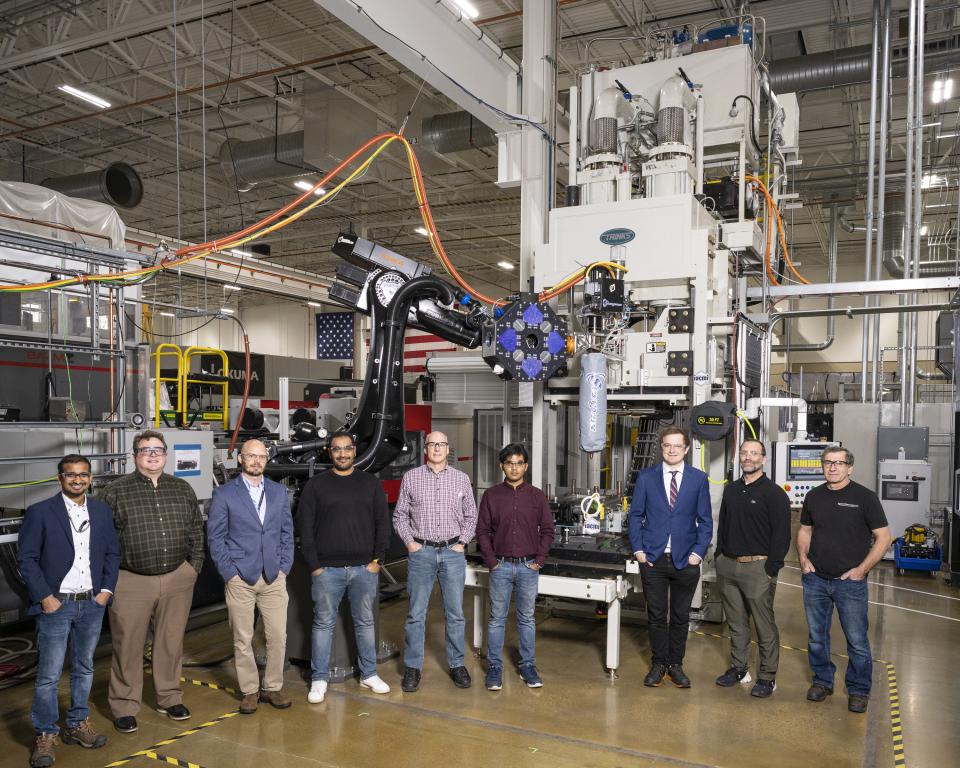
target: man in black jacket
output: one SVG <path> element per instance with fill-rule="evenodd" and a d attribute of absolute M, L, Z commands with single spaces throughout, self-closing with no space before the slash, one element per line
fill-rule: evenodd
<path fill-rule="evenodd" d="M 385 494 L 378 479 L 354 467 L 356 448 L 354 437 L 347 433 L 337 433 L 330 440 L 333 468 L 309 480 L 300 497 L 297 522 L 303 556 L 311 571 L 314 614 L 312 629 L 312 674 L 308 703 L 319 703 L 324 700 L 329 677 L 329 656 L 340 603 L 345 593 L 349 597 L 357 644 L 361 686 L 381 694 L 389 693 L 390 687 L 377 675 L 374 612 L 377 598 L 380 566 L 389 542 L 390 520 Z"/>
<path fill-rule="evenodd" d="M 750 641 L 750 620 L 752 616 L 756 628 L 759 650 L 758 679 L 751 691 L 752 696 L 762 698 L 770 696 L 776 688 L 775 680 L 779 659 L 779 635 L 773 607 L 777 578 L 790 544 L 790 517 L 789 500 L 785 492 L 763 473 L 766 456 L 765 445 L 757 440 L 744 440 L 740 447 L 739 458 L 743 474 L 740 480 L 727 484 L 724 490 L 719 516 L 716 565 L 724 610 L 731 636 L 731 667 L 716 680 L 717 685 L 729 687 L 750 682 L 747 664 Z"/>

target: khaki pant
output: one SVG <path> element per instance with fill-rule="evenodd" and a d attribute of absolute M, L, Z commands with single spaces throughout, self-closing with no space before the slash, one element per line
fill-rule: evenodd
<path fill-rule="evenodd" d="M 121 570 L 109 612 L 113 655 L 108 696 L 109 707 L 114 718 L 137 715 L 141 705 L 143 681 L 143 654 L 148 628 L 153 627 L 152 669 L 157 705 L 164 709 L 182 703 L 181 675 L 183 640 L 192 600 L 197 573 L 189 563 L 185 562 L 174 571 L 160 576 L 147 576 Z"/>
<path fill-rule="evenodd" d="M 777 580 L 768 576 L 765 570 L 766 560 L 739 563 L 736 559 L 721 555 L 715 559 L 723 607 L 731 638 L 731 665 L 740 669 L 748 667 L 751 617 L 756 628 L 759 653 L 758 680 L 775 680 L 779 662 L 779 634 L 773 606 Z"/>
<path fill-rule="evenodd" d="M 288 598 L 285 575 L 280 573 L 272 583 L 267 583 L 262 575 L 252 587 L 240 578 L 228 580 L 225 585 L 225 595 L 230 625 L 233 632 L 235 664 L 240 691 L 244 694 L 256 693 L 261 687 L 253 649 L 254 625 L 254 610 L 259 608 L 265 632 L 267 658 L 262 687 L 264 691 L 280 691 L 283 686 L 283 669 L 285 660 L 286 630 Z"/>

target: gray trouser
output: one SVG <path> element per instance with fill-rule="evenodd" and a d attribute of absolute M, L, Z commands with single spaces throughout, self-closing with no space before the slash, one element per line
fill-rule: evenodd
<path fill-rule="evenodd" d="M 723 607 L 731 637 L 731 656 L 732 666 L 742 669 L 748 666 L 749 647 L 751 638 L 750 625 L 751 617 L 756 628 L 759 651 L 758 680 L 771 680 L 775 678 L 779 662 L 779 634 L 775 619 L 773 606 L 777 580 L 768 576 L 765 570 L 766 561 L 739 562 L 735 559 L 721 555 L 716 558 L 716 567 L 721 593 Z"/>

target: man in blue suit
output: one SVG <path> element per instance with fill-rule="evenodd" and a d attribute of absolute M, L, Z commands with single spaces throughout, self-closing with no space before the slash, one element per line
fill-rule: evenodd
<path fill-rule="evenodd" d="M 682 668 L 692 600 L 700 577 L 700 566 L 711 540 L 713 525 L 707 475 L 683 462 L 690 448 L 687 434 L 674 426 L 662 429 L 659 436 L 663 462 L 644 471 L 637 477 L 629 518 L 631 547 L 638 562 L 647 609 L 652 665 L 644 680 L 644 686 L 658 687 L 666 674 L 679 688 L 690 688 L 690 681 Z"/>
<path fill-rule="evenodd" d="M 30 718 L 35 730 L 35 745 L 30 762 L 32 768 L 44 768 L 53 764 L 55 739 L 59 731 L 58 685 L 68 644 L 72 645 L 70 687 L 71 702 L 62 736 L 63 743 L 98 749 L 106 743 L 106 737 L 95 732 L 90 722 L 88 700 L 93 678 L 93 656 L 101 631 L 105 608 L 116 586 L 120 560 L 120 551 L 111 511 L 107 504 L 87 496 L 92 478 L 90 461 L 83 456 L 72 454 L 64 457 L 57 466 L 61 492 L 46 500 L 32 505 L 26 511 L 18 542 L 18 566 L 28 590 L 30 602 L 28 613 L 36 617 L 38 659 L 35 692 Z"/>
<path fill-rule="evenodd" d="M 282 693 L 285 655 L 288 596 L 286 582 L 294 557 L 293 522 L 286 488 L 263 475 L 268 456 L 266 446 L 258 440 L 247 440 L 239 453 L 240 475 L 214 491 L 207 524 L 208 544 L 211 556 L 225 583 L 225 594 L 230 624 L 234 635 L 235 664 L 242 698 L 239 711 L 243 714 L 255 714 L 259 701 L 264 701 L 279 709 L 289 708 L 293 702 Z M 259 609 L 263 621 L 266 639 L 267 661 L 261 687 L 252 645 L 255 609 Z"/>

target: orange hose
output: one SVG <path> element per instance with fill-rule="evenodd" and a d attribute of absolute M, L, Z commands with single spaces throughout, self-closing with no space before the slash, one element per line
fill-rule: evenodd
<path fill-rule="evenodd" d="M 772 216 L 777 225 L 779 240 L 783 250 L 786 264 L 797 280 L 803 284 L 811 284 L 796 269 L 790 257 L 785 237 L 783 222 L 772 196 L 767 188 L 757 176 L 747 176 L 744 180 L 752 183 L 760 189 L 766 199 L 768 216 Z M 770 240 L 772 228 L 772 224 L 768 222 L 765 261 L 765 266 L 768 277 L 774 285 L 780 285 L 772 271 L 770 259 L 771 244 Z"/>

